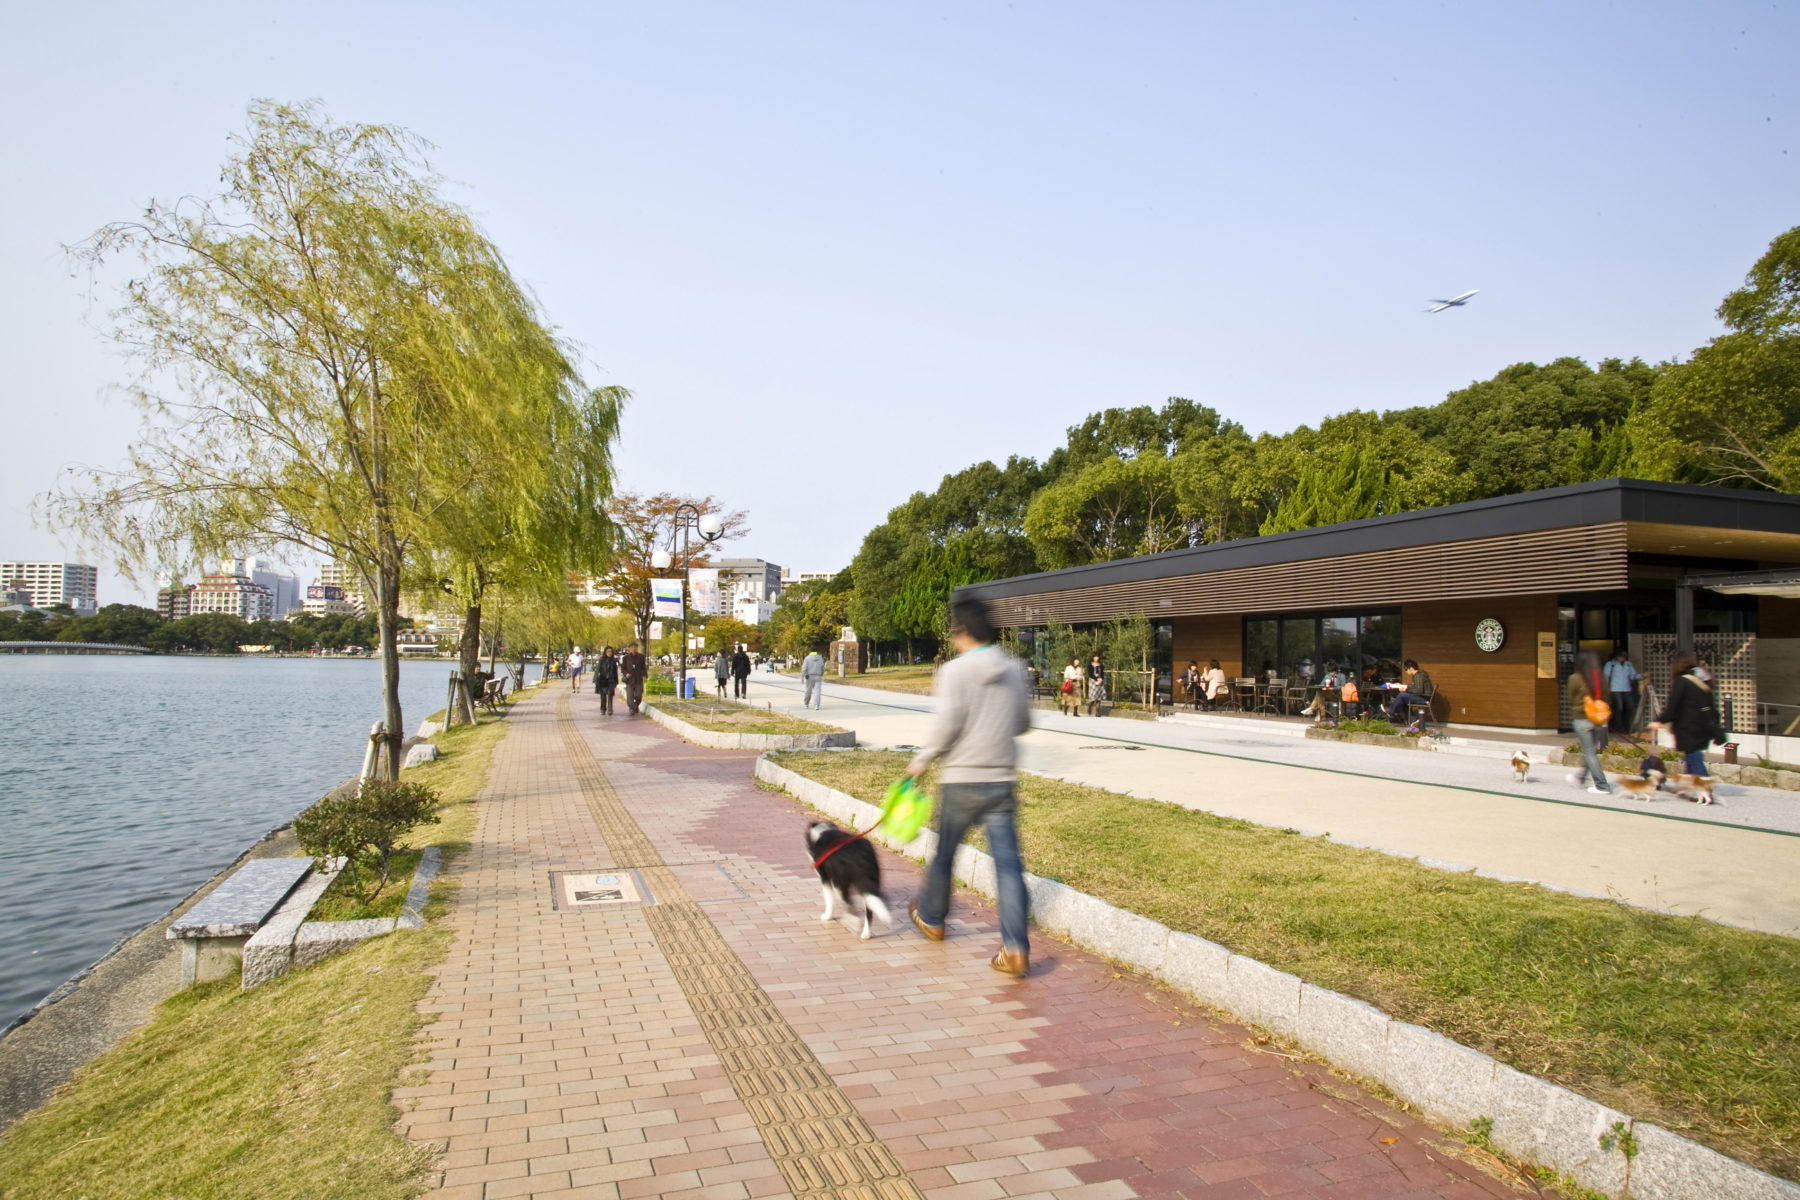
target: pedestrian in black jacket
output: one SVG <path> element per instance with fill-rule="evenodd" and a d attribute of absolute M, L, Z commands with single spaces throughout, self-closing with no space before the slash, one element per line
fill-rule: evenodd
<path fill-rule="evenodd" d="M 1710 674 L 1693 651 L 1678 651 L 1671 661 L 1671 685 L 1668 699 L 1652 728 L 1669 730 L 1674 738 L 1676 750 L 1684 756 L 1688 775 L 1708 776 L 1704 755 L 1708 744 L 1723 741 L 1724 734 Z"/>
<path fill-rule="evenodd" d="M 740 648 L 733 656 L 731 662 L 735 699 L 745 699 L 747 694 L 747 681 L 752 669 L 751 661 L 746 651 Z"/>
<path fill-rule="evenodd" d="M 602 715 L 611 715 L 613 711 L 613 700 L 619 680 L 619 662 L 613 647 L 606 646 L 600 658 L 593 663 L 594 690 L 600 697 Z"/>

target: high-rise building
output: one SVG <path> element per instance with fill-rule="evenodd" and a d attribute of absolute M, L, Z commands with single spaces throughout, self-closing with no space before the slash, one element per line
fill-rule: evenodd
<path fill-rule="evenodd" d="M 317 616 L 357 615 L 355 606 L 347 600 L 343 588 L 332 584 L 316 583 L 308 587 L 300 609 L 289 615 L 289 619 L 302 613 Z"/>
<path fill-rule="evenodd" d="M 269 619 L 273 611 L 273 595 L 269 589 L 242 575 L 220 573 L 205 576 L 188 591 L 189 614 L 224 613 L 250 621 Z"/>
<path fill-rule="evenodd" d="M 274 619 L 283 619 L 302 605 L 301 587 L 298 577 L 280 572 L 268 560 L 253 557 L 222 560 L 220 573 L 245 577 L 270 591 L 272 598 Z"/>
<path fill-rule="evenodd" d="M 81 615 L 91 615 L 97 611 L 97 567 L 85 564 L 54 562 L 0 561 L 0 589 L 29 592 L 36 607 L 45 608 L 64 603 Z"/>
<path fill-rule="evenodd" d="M 359 617 L 368 615 L 371 608 L 370 599 L 363 590 L 361 577 L 354 568 L 333 560 L 328 560 L 321 564 L 318 578 L 320 586 L 340 588 L 342 601 L 349 604 L 353 612 Z"/>
<path fill-rule="evenodd" d="M 742 608 L 743 605 L 771 605 L 780 593 L 782 585 L 782 568 L 765 560 L 728 558 L 716 560 L 713 564 L 719 571 L 720 609 L 746 620 L 745 612 L 762 613 L 762 607 Z"/>
<path fill-rule="evenodd" d="M 158 588 L 156 609 L 165 620 L 177 620 L 190 615 L 189 585 L 180 580 L 178 576 L 171 575 L 166 578 L 164 586 Z"/>

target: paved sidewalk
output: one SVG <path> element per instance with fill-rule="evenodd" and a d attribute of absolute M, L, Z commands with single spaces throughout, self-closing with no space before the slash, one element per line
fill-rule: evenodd
<path fill-rule="evenodd" d="M 698 750 L 643 719 L 600 718 L 593 696 L 554 690 L 516 706 L 496 760 L 451 918 L 458 940 L 428 999 L 429 1080 L 396 1093 L 408 1135 L 444 1147 L 437 1200 L 487 1200 L 504 1196 L 740 1198 L 780 1196 L 996 1200 L 1006 1197 L 1106 1200 L 1133 1196 L 1374 1198 L 1513 1196 L 1444 1137 L 1324 1069 L 1256 1045 L 1246 1029 L 1213 1018 L 1093 957 L 1038 936 L 1031 979 L 1008 980 L 985 965 L 999 939 L 992 909 L 962 894 L 945 943 L 928 943 L 906 924 L 861 943 L 848 923 L 821 924 L 818 887 L 802 849 L 803 809 L 751 783 L 752 754 Z M 552 872 L 576 872 L 588 893 L 604 893 L 603 875 L 646 888 L 655 903 L 553 904 Z M 889 899 L 902 913 L 918 871 L 883 851 Z"/>
<path fill-rule="evenodd" d="M 1800 830 L 1800 795 L 1761 788 L 1723 787 L 1716 814 L 1672 798 L 1653 802 L 1588 796 L 1565 785 L 1563 768 L 1534 767 L 1535 784 L 1511 785 L 1507 765 L 1485 759 L 1197 728 L 1189 725 L 1033 712 L 1034 729 L 1022 742 L 1022 766 L 1034 772 L 1279 827 L 1289 827 L 1450 867 L 1523 880 L 1789 936 L 1800 936 L 1800 838 L 1791 833 L 1732 827 L 1751 794 Z M 826 683 L 822 711 L 802 713 L 796 681 L 753 674 L 749 701 L 855 729 L 861 742 L 877 746 L 921 743 L 928 734 L 930 698 Z"/>

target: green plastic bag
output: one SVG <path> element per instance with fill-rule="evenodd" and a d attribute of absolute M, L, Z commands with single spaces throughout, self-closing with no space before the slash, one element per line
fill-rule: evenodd
<path fill-rule="evenodd" d="M 910 776 L 904 776 L 888 787 L 884 799 L 882 819 L 878 823 L 902 844 L 912 841 L 931 817 L 932 797 Z"/>

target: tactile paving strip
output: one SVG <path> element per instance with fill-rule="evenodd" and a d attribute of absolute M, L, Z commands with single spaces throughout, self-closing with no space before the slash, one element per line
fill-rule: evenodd
<path fill-rule="evenodd" d="M 699 906 L 685 890 L 617 796 L 602 768 L 571 723 L 567 695 L 557 698 L 557 716 L 573 773 L 616 863 L 640 869 L 661 903 L 641 911 L 734 1088 L 794 1195 L 807 1200 L 923 1200 L 920 1191 L 858 1113 Z"/>

